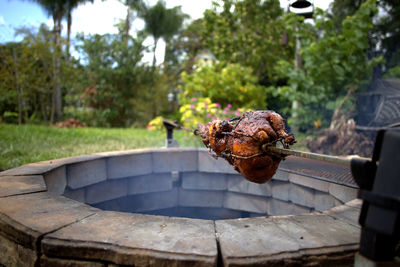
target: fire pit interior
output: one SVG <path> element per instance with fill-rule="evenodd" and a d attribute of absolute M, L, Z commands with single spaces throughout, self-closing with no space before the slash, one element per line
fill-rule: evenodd
<path fill-rule="evenodd" d="M 301 175 L 291 172 L 289 164 L 293 165 L 293 159 L 287 164 L 283 163 L 271 182 L 263 184 L 256 184 L 247 181 L 228 164 L 224 160 L 212 158 L 207 151 L 187 150 L 178 151 L 166 150 L 156 150 L 112 157 L 66 166 L 67 185 L 64 192 L 60 192 L 65 196 L 83 202 L 97 208 L 105 210 L 180 217 L 216 220 L 274 215 L 285 215 L 307 213 L 326 210 L 355 198 L 355 189 L 317 180 L 306 174 Z M 344 197 L 335 195 L 335 191 L 354 191 Z M 339 166 L 335 166 L 335 171 L 341 171 Z"/>
<path fill-rule="evenodd" d="M 357 188 L 351 181 L 349 170 L 340 166 L 303 159 L 289 158 L 282 162 L 276 174 L 270 182 L 260 185 L 246 181 L 224 160 L 214 160 L 205 149 L 165 148 L 95 154 L 26 165 L 0 173 L 0 245 L 0 263 L 7 266 L 15 264 L 52 266 L 59 263 L 93 262 L 105 264 L 150 265 L 166 264 L 211 266 L 237 264 L 250 265 L 258 263 L 285 262 L 290 258 L 295 263 L 333 261 L 339 263 L 349 263 L 358 245 L 359 229 L 357 222 L 360 202 L 356 200 Z M 320 259 L 314 255 L 325 255 Z"/>
<path fill-rule="evenodd" d="M 355 190 L 317 180 L 307 176 L 291 173 L 288 164 L 283 163 L 271 182 L 263 184 L 256 184 L 247 181 L 228 164 L 222 159 L 217 160 L 211 157 L 206 151 L 188 150 L 179 151 L 163 150 L 143 152 L 106 158 L 67 166 L 66 171 L 67 185 L 62 193 L 65 196 L 83 202 L 99 209 L 106 210 L 168 216 L 215 220 L 254 217 L 272 215 L 284 215 L 306 213 L 314 211 L 323 211 L 355 198 Z M 354 192 L 346 197 L 335 195 L 335 187 L 339 191 L 345 190 Z"/>

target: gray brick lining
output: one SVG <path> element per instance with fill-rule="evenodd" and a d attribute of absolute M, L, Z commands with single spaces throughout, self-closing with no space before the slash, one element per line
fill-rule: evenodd
<path fill-rule="evenodd" d="M 170 149 L 149 149 L 95 154 L 26 165 L 0 173 L 0 265 L 48 266 L 52 265 L 103 266 L 115 264 L 140 265 L 215 266 L 219 254 L 224 265 L 243 265 L 293 263 L 322 264 L 331 258 L 337 263 L 349 263 L 359 243 L 359 227 L 357 223 L 361 202 L 355 199 L 358 189 L 313 179 L 309 176 L 287 171 L 295 164 L 292 160 L 276 173 L 275 177 L 269 183 L 261 185 L 248 182 L 222 160 L 214 160 L 205 149 L 174 148 Z M 196 211 L 236 217 L 244 213 L 253 218 L 219 220 L 215 221 L 120 212 L 151 212 L 163 209 L 181 209 L 185 211 Z M 87 204 L 93 204 L 110 211 L 93 208 Z"/>

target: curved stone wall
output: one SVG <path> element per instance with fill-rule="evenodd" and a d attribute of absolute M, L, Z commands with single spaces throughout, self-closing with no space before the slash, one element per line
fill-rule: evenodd
<path fill-rule="evenodd" d="M 0 173 L 0 263 L 6 266 L 69 266 L 74 264 L 80 266 L 149 265 L 157 266 L 168 265 L 196 266 L 274 264 L 280 265 L 321 264 L 328 262 L 338 265 L 351 263 L 359 241 L 359 227 L 357 222 L 361 202 L 355 199 L 357 190 L 351 187 L 318 180 L 293 170 L 290 158 L 283 163 L 271 182 L 259 185 L 248 182 L 235 172 L 225 161 L 213 159 L 205 149 L 177 149 L 152 149 L 105 153 L 61 159 L 26 165 Z M 188 217 L 211 218 L 218 220 L 207 220 L 138 214 L 119 211 L 142 212 L 150 214 L 173 215 Z"/>

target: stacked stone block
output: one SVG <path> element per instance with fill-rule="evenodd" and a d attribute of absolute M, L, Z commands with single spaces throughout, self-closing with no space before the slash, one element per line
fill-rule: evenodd
<path fill-rule="evenodd" d="M 247 181 L 222 159 L 215 160 L 204 150 L 177 149 L 169 150 L 147 151 L 122 155 L 114 155 L 71 164 L 57 168 L 53 171 L 46 174 L 45 179 L 50 191 L 56 194 L 62 193 L 67 197 L 105 209 L 116 210 L 121 206 L 121 211 L 136 212 L 149 212 L 153 210 L 169 209 L 177 207 L 192 208 L 212 208 L 227 209 L 227 215 L 231 211 L 244 211 L 241 216 L 298 214 L 316 211 L 323 211 L 356 198 L 357 190 L 353 188 L 334 184 L 296 173 L 279 169 L 270 182 L 260 185 Z M 60 177 L 60 183 L 54 183 L 55 177 Z M 122 202 L 132 203 L 131 205 Z"/>

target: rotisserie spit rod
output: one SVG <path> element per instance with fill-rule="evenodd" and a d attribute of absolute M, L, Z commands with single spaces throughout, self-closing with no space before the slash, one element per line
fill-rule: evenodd
<path fill-rule="evenodd" d="M 283 155 L 288 156 L 288 155 L 305 158 L 317 160 L 334 163 L 349 166 L 351 165 L 351 159 L 353 158 L 357 158 L 366 160 L 371 161 L 371 159 L 369 158 L 365 158 L 357 156 L 351 157 L 340 157 L 314 153 L 310 152 L 306 152 L 290 149 L 288 149 L 272 146 L 268 144 L 265 144 L 262 146 L 262 150 L 267 153 L 274 153 Z"/>
<path fill-rule="evenodd" d="M 190 129 L 183 126 L 172 121 L 165 119 L 163 119 L 163 123 L 165 127 L 170 127 L 184 130 L 190 132 L 191 132 L 195 135 L 199 135 L 199 130 L 197 129 Z"/>

